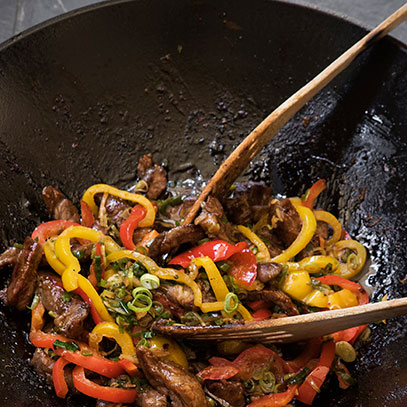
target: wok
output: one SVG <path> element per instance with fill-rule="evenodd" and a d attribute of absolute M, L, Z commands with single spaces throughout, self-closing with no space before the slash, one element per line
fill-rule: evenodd
<path fill-rule="evenodd" d="M 3 44 L 0 50 L 0 182 L 1 244 L 4 249 L 10 240 L 21 242 L 40 220 L 47 220 L 40 193 L 43 186 L 53 184 L 77 202 L 86 187 L 96 182 L 106 182 L 125 188 L 135 182 L 137 158 L 151 151 L 157 160 L 167 160 L 171 179 L 208 178 L 226 155 L 263 117 L 365 33 L 365 29 L 342 19 L 316 10 L 278 1 L 211 0 L 141 1 L 114 1 L 79 10 L 41 25 Z M 277 194 L 300 195 L 306 186 L 321 176 L 328 180 L 328 191 L 320 203 L 338 216 L 349 232 L 369 248 L 371 264 L 367 284 L 372 287 L 375 300 L 387 292 L 390 297 L 407 296 L 407 284 L 400 283 L 407 271 L 406 205 L 407 149 L 407 53 L 404 45 L 388 37 L 364 53 L 351 67 L 301 111 L 248 168 L 245 178 L 271 181 Z M 404 406 L 407 402 L 406 317 L 373 327 L 372 342 L 360 351 L 360 359 L 352 370 L 359 383 L 346 391 L 338 390 L 336 384 L 321 394 L 315 406 Z M 27 339 L 28 317 L 2 308 L 0 316 L 0 335 L 1 341 L 0 406 L 83 406 L 83 399 L 58 400 L 27 364 L 33 350 Z"/>

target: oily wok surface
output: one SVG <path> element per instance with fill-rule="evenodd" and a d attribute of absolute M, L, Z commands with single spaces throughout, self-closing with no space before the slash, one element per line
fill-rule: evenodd
<path fill-rule="evenodd" d="M 364 34 L 365 29 L 336 17 L 313 10 L 278 1 L 169 0 L 112 2 L 75 12 L 34 29 L 4 44 L 0 50 L 0 224 L 2 250 L 11 241 L 21 242 L 40 221 L 47 220 L 39 191 L 51 183 L 77 202 L 88 185 L 103 182 L 125 188 L 135 183 L 137 158 L 151 151 L 157 161 L 168 160 L 169 179 L 208 178 L 228 153 L 263 117 Z M 371 260 L 368 283 L 374 290 L 373 298 L 377 299 L 386 293 L 392 298 L 407 295 L 407 285 L 400 282 L 407 273 L 406 239 L 407 115 L 407 54 L 404 46 L 388 38 L 368 50 L 339 78 L 305 107 L 280 133 L 248 169 L 245 178 L 271 182 L 276 194 L 299 195 L 317 178 L 327 178 L 328 188 L 318 203 L 338 216 L 349 232 L 369 249 Z M 335 384 L 325 391 L 314 405 L 346 406 L 403 406 L 407 401 L 406 317 L 373 327 L 372 342 L 360 351 L 360 358 L 354 369 L 358 384 L 346 391 L 339 390 Z M 10 406 L 83 406 L 83 399 L 59 400 L 36 375 L 28 363 L 33 351 L 27 339 L 28 313 L 16 314 L 1 307 L 0 322 L 0 404 Z"/>

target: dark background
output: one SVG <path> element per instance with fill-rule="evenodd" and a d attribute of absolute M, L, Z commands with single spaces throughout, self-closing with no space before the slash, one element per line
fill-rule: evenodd
<path fill-rule="evenodd" d="M 101 2 L 98 0 L 0 0 L 0 43 L 13 36 L 41 22 L 69 11 L 85 6 Z M 364 26 L 371 27 L 375 26 L 403 4 L 406 0 L 288 0 L 293 3 L 310 4 L 325 11 L 332 11 L 336 13 L 347 17 L 354 21 L 359 22 Z M 407 44 L 407 25 L 406 23 L 401 27 L 397 28 L 392 35 Z"/>

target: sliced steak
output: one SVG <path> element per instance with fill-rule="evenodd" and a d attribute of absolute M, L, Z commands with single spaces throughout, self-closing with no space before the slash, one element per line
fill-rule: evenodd
<path fill-rule="evenodd" d="M 168 403 L 167 402 L 167 397 L 163 394 L 160 393 L 156 390 L 152 388 L 149 388 L 144 391 L 138 394 L 137 400 L 136 401 L 136 405 L 140 407 L 167 407 Z"/>
<path fill-rule="evenodd" d="M 188 243 L 195 243 L 204 237 L 203 230 L 198 226 L 191 224 L 182 225 L 169 230 L 169 231 L 160 233 L 153 241 L 149 248 L 149 256 L 156 260 L 160 258 L 160 256 L 164 254 L 169 253 L 178 248 L 180 245 Z"/>
<path fill-rule="evenodd" d="M 66 198 L 66 196 L 55 188 L 51 186 L 46 186 L 42 191 L 42 197 L 45 204 L 49 212 L 55 220 L 66 220 L 75 222 L 79 223 L 80 219 L 79 214 L 76 208 L 70 200 Z"/>
<path fill-rule="evenodd" d="M 177 285 L 170 286 L 165 285 L 165 293 L 167 297 L 170 301 L 174 303 L 178 303 L 181 307 L 189 309 L 193 307 L 194 296 L 193 292 L 191 288 L 185 285 L 175 284 Z"/>
<path fill-rule="evenodd" d="M 237 233 L 234 227 L 227 219 L 225 215 L 224 210 L 219 200 L 213 196 L 209 196 L 206 201 L 202 205 L 202 210 L 199 216 L 196 218 L 194 224 L 202 227 L 206 234 L 211 239 L 221 239 L 233 243 L 237 241 Z"/>
<path fill-rule="evenodd" d="M 152 154 L 150 153 L 140 158 L 138 164 L 137 169 L 138 177 L 142 179 L 146 182 L 148 186 L 148 190 L 146 194 L 147 198 L 155 200 L 159 198 L 161 194 L 165 191 L 167 184 L 167 179 L 166 174 L 164 168 L 157 164 L 153 163 Z"/>
<path fill-rule="evenodd" d="M 53 385 L 52 372 L 55 361 L 50 357 L 46 353 L 43 348 L 36 348 L 30 363 L 35 369 L 39 375 L 45 379 L 48 385 Z"/>
<path fill-rule="evenodd" d="M 173 206 L 168 206 L 166 210 L 166 217 L 174 221 L 183 221 L 186 217 L 196 200 L 196 197 L 186 197 L 182 202 L 181 204 Z"/>
<path fill-rule="evenodd" d="M 219 399 L 227 402 L 232 407 L 245 407 L 244 387 L 240 381 L 230 381 L 222 380 L 218 381 L 208 382 L 206 386 L 210 393 Z"/>
<path fill-rule="evenodd" d="M 285 245 L 287 248 L 295 240 L 299 233 L 301 229 L 302 223 L 298 214 L 294 207 L 289 199 L 284 199 L 280 201 L 276 200 L 271 206 L 271 216 L 275 216 L 278 220 L 275 231 L 276 234 Z"/>
<path fill-rule="evenodd" d="M 106 198 L 105 204 L 106 214 L 110 219 L 112 223 L 113 223 L 119 228 L 124 221 L 128 216 L 130 212 L 128 211 L 131 207 L 126 201 L 120 198 L 110 195 Z M 104 195 L 100 193 L 95 195 L 95 201 L 99 206 Z"/>
<path fill-rule="evenodd" d="M 205 395 L 199 382 L 196 377 L 187 372 L 180 366 L 172 362 L 161 359 L 157 357 L 147 348 L 143 346 L 139 346 L 136 351 L 137 356 L 144 374 L 151 385 L 159 392 L 170 397 L 171 401 L 176 405 L 187 407 L 206 407 L 207 403 Z"/>
<path fill-rule="evenodd" d="M 10 247 L 2 253 L 0 257 L 0 269 L 7 267 L 14 267 L 17 262 L 18 257 L 21 251 L 21 249 L 14 247 Z"/>
<path fill-rule="evenodd" d="M 31 302 L 35 290 L 37 277 L 37 269 L 42 257 L 42 250 L 40 244 L 34 241 L 31 237 L 27 237 L 24 242 L 23 248 L 20 253 L 12 273 L 11 281 L 7 289 L 7 305 L 14 307 L 21 311 L 25 309 Z"/>
<path fill-rule="evenodd" d="M 302 259 L 306 257 L 314 255 L 313 250 L 321 246 L 321 239 L 326 240 L 328 240 L 329 236 L 329 229 L 328 224 L 324 222 L 318 221 L 316 231 L 313 237 L 305 249 L 303 249 L 298 255 L 298 259 Z"/>
<path fill-rule="evenodd" d="M 257 222 L 262 216 L 268 212 L 268 204 L 272 197 L 272 189 L 261 182 L 250 182 L 246 184 L 236 184 L 236 187 L 231 196 L 223 202 L 227 216 L 234 224 L 252 224 Z"/>
<path fill-rule="evenodd" d="M 265 226 L 256 232 L 257 234 L 263 241 L 266 245 L 272 258 L 278 256 L 283 250 L 284 245 L 278 238 L 278 237 L 273 234 L 273 230 L 269 230 L 268 226 Z"/>
<path fill-rule="evenodd" d="M 299 315 L 299 311 L 292 301 L 290 297 L 282 291 L 278 289 L 271 286 L 269 286 L 260 291 L 248 291 L 247 301 L 255 301 L 260 300 L 277 305 L 289 316 Z"/>
<path fill-rule="evenodd" d="M 278 263 L 271 262 L 269 263 L 258 263 L 257 268 L 257 277 L 262 283 L 266 283 L 274 279 L 279 275 L 283 268 L 282 264 Z"/>
<path fill-rule="evenodd" d="M 65 290 L 63 289 L 61 279 L 54 275 L 46 273 L 40 273 L 38 280 L 38 291 L 42 302 L 47 311 L 55 312 L 58 316 L 54 318 L 54 323 L 59 333 L 70 338 L 78 338 L 83 332 L 83 328 L 84 322 L 89 313 L 90 307 L 80 297 L 75 294 L 67 301 L 66 296 L 64 297 Z"/>

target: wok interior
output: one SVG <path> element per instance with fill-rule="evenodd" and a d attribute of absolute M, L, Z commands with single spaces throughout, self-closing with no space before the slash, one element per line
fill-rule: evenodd
<path fill-rule="evenodd" d="M 55 24 L 48 24 L 15 42 L 11 41 L 0 51 L 0 107 L 1 235 L 3 249 L 10 240 L 21 242 L 40 220 L 46 220 L 40 193 L 43 186 L 53 184 L 77 202 L 86 187 L 98 181 L 124 187 L 134 184 L 138 157 L 152 151 L 156 160 L 168 160 L 171 179 L 208 178 L 232 148 L 269 112 L 365 33 L 363 29 L 338 18 L 309 9 L 275 1 L 210 1 L 162 0 L 121 2 L 90 8 L 88 12 L 76 12 Z M 328 191 L 319 203 L 339 216 L 350 233 L 368 247 L 372 263 L 368 282 L 374 289 L 374 299 L 386 293 L 393 297 L 407 295 L 406 285 L 400 283 L 406 274 L 405 199 L 407 105 L 406 49 L 395 41 L 385 39 L 365 53 L 339 78 L 305 107 L 280 133 L 249 168 L 244 177 L 272 182 L 276 194 L 299 195 L 313 181 L 321 177 L 328 179 Z M 407 387 L 405 345 L 405 317 L 374 327 L 371 345 L 361 350 L 362 359 L 356 366 L 358 385 L 341 392 L 336 385 L 323 393 L 316 405 L 390 405 L 405 405 Z M 27 315 L 11 313 L 2 308 L 0 323 L 2 373 L 0 380 L 0 400 L 10 406 L 83 406 L 83 399 L 58 400 L 44 385 L 28 365 L 32 350 L 22 329 L 27 330 Z"/>

